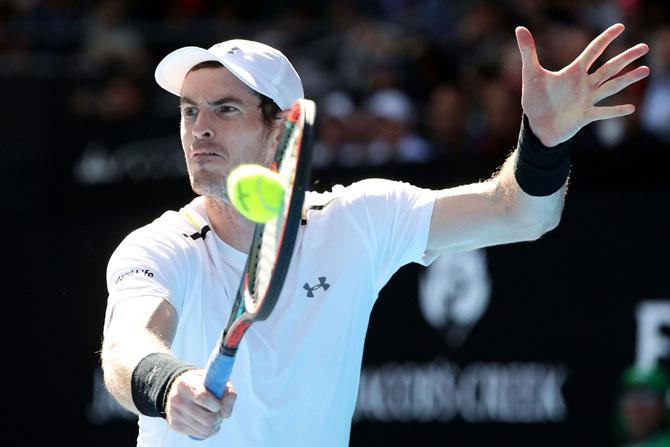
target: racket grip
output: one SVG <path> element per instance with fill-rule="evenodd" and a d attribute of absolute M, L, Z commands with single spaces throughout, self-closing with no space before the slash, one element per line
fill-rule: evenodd
<path fill-rule="evenodd" d="M 219 399 L 221 399 L 225 392 L 226 383 L 230 377 L 234 363 L 235 357 L 223 354 L 217 351 L 212 356 L 209 361 L 204 382 L 205 388 Z"/>
<path fill-rule="evenodd" d="M 206 371 L 204 385 L 207 390 L 219 399 L 221 399 L 225 392 L 226 383 L 230 377 L 234 363 L 235 357 L 223 354 L 222 354 L 217 350 L 215 350 L 210 357 Z M 188 436 L 194 440 L 201 440 L 203 439 L 190 435 Z"/>

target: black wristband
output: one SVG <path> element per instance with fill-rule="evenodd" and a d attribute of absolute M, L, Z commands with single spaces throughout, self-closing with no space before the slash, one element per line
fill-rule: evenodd
<path fill-rule="evenodd" d="M 551 195 L 562 187 L 569 175 L 571 158 L 571 139 L 550 148 L 543 145 L 541 141 L 533 133 L 528 122 L 525 112 L 522 117 L 522 122 L 518 142 L 518 152 L 515 167 L 515 179 L 523 191 L 532 196 L 544 196 Z"/>
<path fill-rule="evenodd" d="M 152 353 L 140 360 L 132 373 L 131 380 L 131 391 L 133 402 L 141 414 L 152 417 L 159 417 L 166 418 L 165 409 L 167 394 L 175 378 L 180 374 L 195 367 L 178 360 L 171 355 L 163 353 Z"/>

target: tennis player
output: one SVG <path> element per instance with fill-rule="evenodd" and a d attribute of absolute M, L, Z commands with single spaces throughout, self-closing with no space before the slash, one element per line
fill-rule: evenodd
<path fill-rule="evenodd" d="M 484 182 L 438 191 L 422 189 L 403 183 L 372 179 L 306 197 L 307 223 L 301 227 L 282 295 L 269 319 L 255 325 L 242 342 L 225 396 L 218 400 L 203 388 L 203 367 L 230 312 L 254 228 L 228 203 L 224 186 L 227 174 L 239 163 L 268 164 L 274 149 L 283 113 L 303 92 L 300 78 L 283 53 L 262 44 L 243 40 L 224 41 L 207 50 L 194 47 L 180 48 L 163 59 L 156 69 L 157 84 L 180 97 L 182 143 L 192 188 L 199 196 L 179 211 L 169 211 L 151 223 L 129 234 L 112 255 L 106 276 L 109 292 L 102 355 L 106 386 L 121 404 L 139 415 L 138 446 L 347 446 L 356 399 L 362 354 L 370 312 L 380 289 L 400 267 L 412 261 L 426 265 L 440 253 L 536 239 L 559 224 L 570 163 L 569 139 L 590 122 L 633 114 L 634 105 L 593 106 L 649 74 L 649 68 L 642 66 L 615 77 L 626 67 L 649 50 L 643 43 L 628 49 L 589 74 L 592 64 L 625 27 L 617 23 L 598 36 L 572 64 L 557 72 L 546 71 L 539 63 L 532 35 L 522 26 L 515 31 L 522 59 L 523 84 L 522 97 L 523 115 L 518 146 L 494 177 Z"/>

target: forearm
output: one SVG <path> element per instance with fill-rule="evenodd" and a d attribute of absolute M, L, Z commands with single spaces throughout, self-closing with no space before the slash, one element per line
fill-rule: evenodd
<path fill-rule="evenodd" d="M 498 173 L 494 178 L 495 186 L 494 200 L 500 202 L 499 208 L 502 210 L 503 216 L 502 220 L 507 228 L 508 237 L 511 241 L 534 240 L 557 226 L 560 220 L 567 188 L 567 180 L 553 193 L 546 195 L 531 195 L 522 189 L 517 178 L 516 169 L 520 149 L 516 149 L 507 159 Z"/>
<path fill-rule="evenodd" d="M 137 414 L 138 410 L 133 402 L 131 387 L 132 374 L 139 362 L 148 355 L 154 353 L 170 353 L 170 348 L 176 329 L 178 318 L 177 312 L 171 304 L 163 298 L 149 296 L 127 299 L 117 304 L 114 308 L 104 335 L 102 350 L 102 364 L 106 386 L 112 395 L 125 407 Z"/>
<path fill-rule="evenodd" d="M 507 159 L 500 170 L 489 181 L 439 191 L 433 213 L 427 249 L 438 252 L 471 250 L 488 246 L 534 240 L 558 225 L 564 201 L 569 163 L 569 147 L 545 148 L 530 132 L 529 127 L 522 128 L 518 147 Z"/>
<path fill-rule="evenodd" d="M 164 341 L 148 330 L 130 331 L 121 334 L 109 334 L 105 336 L 102 349 L 102 366 L 104 374 L 105 385 L 114 398 L 124 407 L 136 414 L 140 414 L 133 402 L 131 387 L 131 379 L 133 371 L 139 362 L 149 354 L 158 352 L 170 354 L 170 350 Z"/>
<path fill-rule="evenodd" d="M 105 331 L 102 353 L 102 363 L 106 387 L 120 404 L 136 414 L 141 414 L 151 417 L 163 417 L 171 428 L 179 432 L 202 439 L 207 438 L 218 431 L 221 419 L 230 417 L 236 395 L 228 382 L 225 395 L 219 400 L 204 388 L 204 371 L 173 357 L 170 346 L 174 338 L 178 322 L 178 312 L 166 299 L 150 296 L 126 299 L 115 306 Z"/>

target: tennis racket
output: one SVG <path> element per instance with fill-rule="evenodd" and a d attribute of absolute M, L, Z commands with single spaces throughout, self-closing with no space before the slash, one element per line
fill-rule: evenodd
<path fill-rule="evenodd" d="M 265 320 L 271 313 L 280 294 L 291 259 L 298 230 L 301 221 L 304 195 L 309 182 L 313 141 L 313 128 L 316 111 L 314 101 L 300 99 L 293 104 L 283 123 L 283 129 L 271 169 L 275 170 L 283 179 L 285 187 L 284 197 L 278 216 L 265 223 L 256 225 L 250 250 L 241 282 L 227 325 L 209 359 L 204 382 L 206 389 L 220 399 L 224 395 L 225 387 L 233 368 L 235 357 L 240 341 L 253 322 Z"/>

